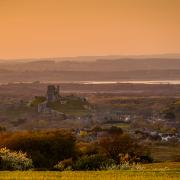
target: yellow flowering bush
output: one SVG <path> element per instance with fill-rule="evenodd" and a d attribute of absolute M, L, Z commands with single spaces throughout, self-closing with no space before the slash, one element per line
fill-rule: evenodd
<path fill-rule="evenodd" d="M 19 152 L 8 150 L 10 149 L 5 148 L 1 148 L 0 151 L 0 169 L 5 170 L 27 170 L 33 168 L 33 164 L 31 159 L 27 157 L 27 154 L 20 151 Z"/>

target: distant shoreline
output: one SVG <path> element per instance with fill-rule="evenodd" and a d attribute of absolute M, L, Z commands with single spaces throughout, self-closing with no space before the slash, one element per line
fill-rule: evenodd
<path fill-rule="evenodd" d="M 60 83 L 65 84 L 77 84 L 94 85 L 92 84 L 96 85 L 100 85 L 103 84 L 101 85 L 110 84 L 148 84 L 146 85 L 151 84 L 151 85 L 156 84 L 165 84 L 176 85 L 180 84 L 180 80 L 137 80 L 139 81 L 135 80 L 131 80 L 127 81 L 46 81 L 38 82 L 40 81 L 34 82 L 12 82 L 4 83 L 0 83 L 0 85 L 17 84 L 27 84 L 25 83 L 30 84 L 32 83 L 37 84 L 62 84 Z"/>

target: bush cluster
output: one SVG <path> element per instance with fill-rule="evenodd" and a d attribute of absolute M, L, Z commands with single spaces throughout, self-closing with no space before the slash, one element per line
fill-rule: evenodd
<path fill-rule="evenodd" d="M 69 158 L 73 157 L 76 155 L 75 148 L 75 139 L 72 135 L 71 133 L 64 131 L 39 131 L 37 132 L 23 132 L 13 133 L 1 135 L 0 140 L 1 138 L 0 144 L 12 150 L 26 152 L 32 159 L 35 168 L 51 168 L 60 161 Z"/>
<path fill-rule="evenodd" d="M 148 162 L 151 160 L 147 154 L 146 150 L 135 141 L 128 135 L 123 133 L 116 129 L 110 129 L 111 136 L 106 137 L 102 137 L 92 142 L 83 142 L 76 139 L 72 132 L 67 130 L 47 131 L 19 132 L 10 133 L 6 132 L 0 134 L 0 147 L 2 148 L 0 151 L 0 169 L 13 170 L 26 170 L 31 168 L 34 166 L 35 169 L 63 170 L 98 170 L 115 169 L 119 169 L 127 166 L 128 163 L 131 167 L 133 163 L 144 162 Z"/>
<path fill-rule="evenodd" d="M 84 156 L 78 159 L 74 165 L 74 169 L 77 170 L 99 170 L 105 166 L 105 165 L 108 161 L 107 157 L 99 154 L 93 154 L 95 155 L 85 156 Z"/>

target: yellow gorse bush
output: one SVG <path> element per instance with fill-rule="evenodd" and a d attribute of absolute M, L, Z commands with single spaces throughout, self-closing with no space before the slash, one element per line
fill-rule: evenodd
<path fill-rule="evenodd" d="M 5 147 L 0 149 L 0 157 L 1 159 L 0 168 L 4 170 L 25 170 L 29 169 L 33 167 L 33 164 L 31 159 L 27 157 L 27 154 L 20 151 L 16 152 L 17 151 L 12 151 L 8 149 Z"/>

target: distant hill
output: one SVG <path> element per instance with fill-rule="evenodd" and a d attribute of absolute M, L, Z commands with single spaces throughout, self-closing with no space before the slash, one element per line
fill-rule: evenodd
<path fill-rule="evenodd" d="M 80 61 L 87 62 L 91 61 L 95 61 L 99 59 L 106 59 L 110 60 L 119 59 L 150 59 L 154 58 L 171 59 L 180 59 L 180 53 L 178 54 L 169 53 L 165 54 L 161 54 L 143 55 L 115 55 L 97 56 L 84 56 L 66 57 L 61 57 L 43 58 L 33 58 L 15 59 L 0 59 L 0 63 L 3 62 L 22 62 L 43 61 L 77 61 L 75 62 Z"/>
<path fill-rule="evenodd" d="M 62 61 L 55 59 L 45 59 L 30 61 L 22 60 L 24 61 L 9 61 L 5 62 L 5 61 L 1 62 L 0 65 L 1 69 L 7 70 L 18 71 L 91 71 L 104 72 L 109 71 L 107 72 L 121 71 L 125 71 L 146 70 L 171 70 L 175 69 L 176 70 L 180 69 L 180 58 L 152 58 L 143 58 L 145 57 L 137 58 L 139 57 L 133 58 L 111 58 L 108 56 L 104 57 L 96 57 L 98 58 L 92 61 L 86 61 L 86 57 L 84 57 L 84 61 L 82 56 L 78 61 L 74 60 L 70 60 L 66 59 L 67 60 Z"/>
<path fill-rule="evenodd" d="M 27 82 L 38 81 L 96 81 L 107 81 L 130 80 L 180 80 L 180 55 L 176 54 L 166 54 L 168 55 L 134 56 L 130 57 L 114 56 L 95 56 L 64 58 L 60 58 L 30 59 L 26 59 L 19 61 L 0 61 L 0 83 L 9 82 L 23 81 Z"/>

